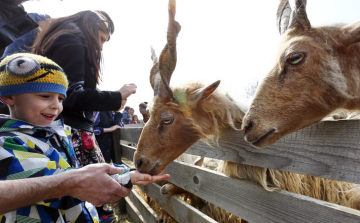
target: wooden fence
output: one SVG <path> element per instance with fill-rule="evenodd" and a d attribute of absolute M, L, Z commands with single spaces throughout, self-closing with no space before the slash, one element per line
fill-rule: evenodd
<path fill-rule="evenodd" d="M 286 136 L 270 147 L 260 150 L 254 148 L 244 141 L 242 132 L 228 129 L 219 140 L 220 148 L 214 145 L 209 146 L 200 141 L 186 151 L 186 153 L 239 163 L 276 169 L 355 183 L 360 183 L 360 120 L 338 120 L 321 122 Z M 360 211 L 297 194 L 279 190 L 268 192 L 258 184 L 243 180 L 230 178 L 217 172 L 180 162 L 174 161 L 164 171 L 172 176 L 169 181 L 210 202 L 252 223 L 265 222 L 360 222 Z M 160 187 L 156 184 L 140 187 L 176 220 L 180 222 L 216 222 L 201 212 L 174 196 L 167 198 L 162 196 L 159 191 Z M 133 190 L 131 194 L 127 199 L 127 211 L 133 218 L 135 222 L 156 222 L 160 219 L 155 213 Z M 136 143 L 143 128 L 125 128 L 119 130 L 116 140 L 117 145 L 121 139 Z M 132 161 L 136 148 L 121 143 L 116 152 L 118 157 L 124 157 Z"/>

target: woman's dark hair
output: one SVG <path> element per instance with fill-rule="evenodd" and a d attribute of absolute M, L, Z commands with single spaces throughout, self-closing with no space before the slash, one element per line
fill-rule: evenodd
<path fill-rule="evenodd" d="M 109 37 L 114 31 L 114 25 L 111 19 L 107 13 L 103 11 L 92 11 L 88 10 L 79 12 L 73 15 L 59 18 L 49 19 L 40 23 L 37 36 L 32 47 L 32 53 L 39 54 L 45 54 L 46 52 L 52 45 L 56 39 L 65 34 L 70 34 L 75 35 L 80 38 L 83 43 L 87 48 L 86 53 L 87 58 L 94 66 L 94 72 L 98 84 L 101 79 L 101 73 L 100 69 L 102 62 L 101 47 L 98 38 L 99 29 L 109 34 Z"/>

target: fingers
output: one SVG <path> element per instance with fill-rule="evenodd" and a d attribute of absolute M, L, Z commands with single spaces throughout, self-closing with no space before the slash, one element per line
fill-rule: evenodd
<path fill-rule="evenodd" d="M 169 179 L 170 177 L 170 175 L 166 174 L 163 175 L 151 176 L 150 175 L 141 177 L 136 183 L 138 185 L 148 185 L 148 184 L 163 180 Z"/>
<path fill-rule="evenodd" d="M 170 175 L 168 174 L 164 174 L 162 175 L 152 176 L 152 181 L 154 182 L 162 180 L 165 180 L 170 178 Z"/>
<path fill-rule="evenodd" d="M 119 174 L 123 172 L 124 172 L 124 168 L 114 167 L 116 166 L 109 165 L 110 167 L 109 171 L 106 173 L 110 175 Z"/>

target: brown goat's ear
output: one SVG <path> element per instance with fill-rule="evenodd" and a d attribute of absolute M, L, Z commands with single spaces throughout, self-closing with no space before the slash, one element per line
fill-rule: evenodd
<path fill-rule="evenodd" d="M 360 21 L 357 22 L 343 27 L 342 30 L 343 35 L 340 37 L 343 46 L 347 46 L 360 42 Z"/>
<path fill-rule="evenodd" d="M 220 83 L 220 79 L 212 84 L 206 87 L 199 89 L 199 90 L 192 99 L 193 103 L 195 103 L 208 97 L 216 90 Z"/>
<path fill-rule="evenodd" d="M 290 23 L 288 27 L 290 29 L 302 29 L 306 31 L 310 29 L 311 27 L 310 21 L 308 19 L 306 11 L 306 6 L 307 0 L 295 0 L 295 8 L 292 12 L 290 18 Z"/>

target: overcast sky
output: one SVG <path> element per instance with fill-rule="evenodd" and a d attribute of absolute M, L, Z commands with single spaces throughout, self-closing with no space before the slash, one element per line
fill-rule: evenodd
<path fill-rule="evenodd" d="M 176 85 L 183 84 L 189 81 L 199 80 L 208 83 L 221 80 L 220 88 L 230 93 L 234 99 L 241 99 L 245 88 L 258 80 L 260 81 L 266 75 L 273 63 L 278 42 L 280 38 L 276 26 L 276 12 L 279 0 L 253 0 L 249 1 L 241 0 L 178 0 L 176 19 L 181 25 L 182 29 L 177 39 L 178 61 L 176 69 L 172 77 L 170 85 Z M 84 10 L 105 10 L 115 22 L 115 32 L 110 41 L 104 45 L 105 71 L 102 82 L 99 87 L 103 90 L 118 90 L 124 83 L 135 83 L 138 87 L 137 93 L 128 98 L 128 105 L 135 108 L 135 114 L 139 114 L 137 105 L 144 101 L 151 101 L 153 94 L 149 81 L 149 76 L 152 63 L 150 56 L 150 46 L 153 46 L 158 56 L 166 42 L 166 34 L 168 17 L 167 10 L 168 0 L 93 0 L 45 0 L 43 1 L 30 1 L 23 4 L 27 12 L 36 12 L 50 15 L 52 17 L 59 17 L 69 15 Z M 312 26 L 336 23 L 351 23 L 360 20 L 360 1 L 350 0 L 308 0 L 307 13 Z"/>

